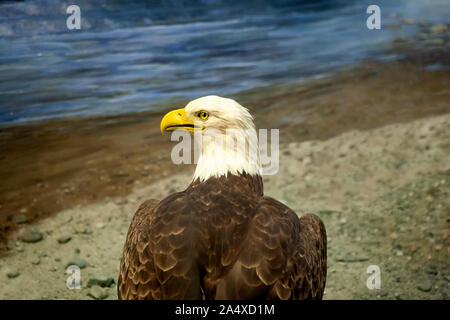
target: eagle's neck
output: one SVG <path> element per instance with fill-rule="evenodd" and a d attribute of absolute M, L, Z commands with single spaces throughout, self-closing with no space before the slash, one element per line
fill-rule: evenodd
<path fill-rule="evenodd" d="M 259 174 L 253 175 L 242 173 L 243 174 L 236 175 L 230 174 L 226 176 L 216 177 L 211 177 L 205 181 L 195 180 L 188 186 L 187 190 L 192 191 L 196 191 L 203 195 L 209 194 L 210 197 L 220 196 L 219 197 L 227 196 L 231 199 L 237 196 L 238 197 L 242 196 L 242 194 L 246 194 L 249 200 L 252 198 L 257 198 L 263 196 L 263 183 L 262 178 Z M 208 192 L 212 190 L 215 192 Z"/>
<path fill-rule="evenodd" d="M 216 178 L 229 175 L 239 175 L 245 173 L 251 175 L 260 175 L 261 171 L 259 156 L 258 142 L 257 140 L 255 128 L 251 128 L 246 130 L 238 130 L 223 132 L 212 137 L 207 135 L 202 136 L 201 140 L 195 140 L 201 142 L 201 146 L 199 146 L 200 152 L 195 172 L 193 177 L 193 181 L 197 180 L 204 181 L 212 177 Z"/>

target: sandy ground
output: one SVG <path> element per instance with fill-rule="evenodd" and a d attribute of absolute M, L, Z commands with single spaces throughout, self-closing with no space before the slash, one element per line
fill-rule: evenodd
<path fill-rule="evenodd" d="M 264 177 L 265 193 L 286 203 L 300 214 L 314 211 L 324 220 L 328 235 L 329 262 L 325 299 L 449 299 L 450 272 L 449 266 L 450 176 L 450 114 L 364 131 L 353 130 L 327 140 L 285 144 L 281 146 L 280 170 L 277 175 Z M 61 212 L 15 234 L 18 239 L 30 229 L 39 230 L 44 236 L 42 241 L 28 244 L 16 239 L 10 242 L 11 253 L 0 261 L 0 299 L 89 299 L 88 279 L 99 274 L 117 279 L 122 247 L 131 217 L 140 202 L 147 198 L 161 198 L 176 190 L 181 190 L 189 183 L 191 171 L 175 174 L 132 192 L 129 196 L 107 199 L 85 206 L 78 206 Z M 75 256 L 87 261 L 87 267 L 81 269 L 82 289 L 69 290 L 66 286 L 65 266 Z M 381 290 L 370 290 L 365 286 L 368 275 L 365 271 L 369 265 L 378 265 L 381 270 Z M 116 287 L 101 289 L 108 294 L 108 299 L 117 299 Z M 72 237 L 67 243 L 61 244 L 56 240 L 64 236 Z M 13 279 L 7 275 L 21 273 Z"/>

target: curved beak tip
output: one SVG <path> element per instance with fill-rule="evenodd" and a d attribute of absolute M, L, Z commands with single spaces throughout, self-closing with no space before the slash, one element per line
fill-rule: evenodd
<path fill-rule="evenodd" d="M 180 126 L 189 122 L 186 118 L 185 110 L 183 109 L 179 109 L 168 112 L 162 119 L 160 125 L 160 130 L 162 135 L 164 135 L 166 130 L 168 132 L 168 128 Z"/>

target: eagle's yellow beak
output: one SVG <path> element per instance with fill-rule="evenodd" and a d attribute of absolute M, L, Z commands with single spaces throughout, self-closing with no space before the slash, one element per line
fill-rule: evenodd
<path fill-rule="evenodd" d="M 193 121 L 187 118 L 184 108 L 180 109 L 174 110 L 166 114 L 163 118 L 160 125 L 161 132 L 164 136 L 164 131 L 172 131 L 178 129 L 183 129 L 193 133 L 195 126 Z"/>

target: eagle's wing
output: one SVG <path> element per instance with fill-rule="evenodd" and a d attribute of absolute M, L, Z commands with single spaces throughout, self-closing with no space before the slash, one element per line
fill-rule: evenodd
<path fill-rule="evenodd" d="M 143 203 L 136 213 L 130 226 L 123 252 L 118 283 L 118 299 L 142 300 L 147 299 L 202 299 L 198 267 L 194 260 L 195 243 L 192 239 L 192 232 L 188 230 L 184 232 L 191 219 L 189 202 L 184 199 L 182 193 L 175 193 L 161 201 L 150 200 Z"/>
<path fill-rule="evenodd" d="M 282 287 L 292 288 L 293 299 L 322 299 L 325 289 L 327 270 L 327 238 L 324 224 L 318 216 L 313 214 L 305 214 L 300 219 L 300 228 L 299 232 L 300 238 L 297 246 L 297 250 L 289 262 L 288 267 L 291 272 L 289 276 L 281 284 Z"/>
<path fill-rule="evenodd" d="M 153 211 L 159 201 L 153 199 L 144 202 L 138 209 L 134 216 L 130 225 L 123 251 L 120 267 L 120 272 L 118 282 L 118 298 L 126 300 L 133 299 L 154 299 L 160 295 L 159 289 L 155 279 L 155 275 L 153 261 L 150 246 L 149 236 L 147 231 L 153 217 Z"/>
<path fill-rule="evenodd" d="M 218 289 L 216 298 L 251 299 L 257 298 L 280 299 L 322 299 L 326 278 L 326 247 L 327 243 L 325 228 L 322 222 L 316 215 L 310 214 L 305 215 L 299 219 L 293 211 L 283 204 L 269 197 L 263 197 L 249 229 L 245 246 L 238 260 L 231 271 L 223 280 Z"/>
<path fill-rule="evenodd" d="M 299 219 L 291 209 L 272 198 L 262 197 L 251 222 L 245 228 L 246 232 L 235 234 L 232 238 L 240 239 L 241 246 L 236 247 L 237 260 L 228 272 L 219 278 L 215 292 L 210 298 L 221 299 L 253 299 L 258 298 L 281 299 L 320 299 L 323 294 L 326 276 L 326 237 L 324 225 L 317 216 L 309 214 Z M 196 210 L 181 197 L 175 193 L 160 203 L 156 201 L 146 201 L 138 210 L 133 219 L 124 248 L 118 285 L 118 299 L 181 299 L 185 298 L 198 299 L 202 298 L 201 277 L 198 266 L 195 262 L 196 253 L 202 245 L 193 240 L 192 232 L 183 232 L 193 219 L 191 213 Z M 228 239 L 227 231 L 219 234 Z M 222 248 L 222 254 L 228 253 L 228 248 Z M 208 258 L 215 261 L 214 257 Z"/>

